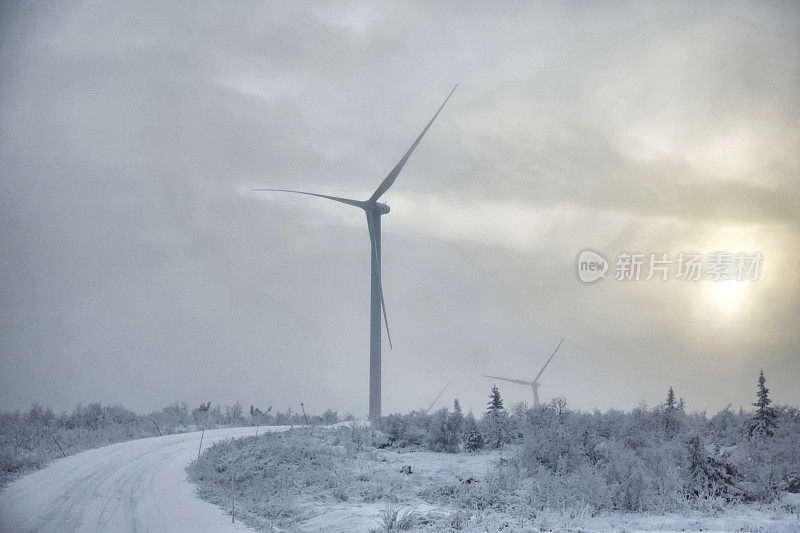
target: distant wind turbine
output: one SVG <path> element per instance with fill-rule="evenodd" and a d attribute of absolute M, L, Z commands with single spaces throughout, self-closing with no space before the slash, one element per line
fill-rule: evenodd
<path fill-rule="evenodd" d="M 428 414 L 433 407 L 438 401 L 447 388 L 450 384 L 449 381 L 443 388 L 430 405 L 424 410 L 424 414 Z"/>
<path fill-rule="evenodd" d="M 538 407 L 540 405 L 538 393 L 538 389 L 540 385 L 539 379 L 546 368 L 553 358 L 565 339 L 566 338 L 562 338 L 557 347 L 537 375 L 532 381 L 528 381 L 501 377 L 496 376 L 484 375 L 484 377 L 506 381 L 523 385 L 530 386 L 532 389 L 533 395 L 534 407 Z"/>
<path fill-rule="evenodd" d="M 378 420 L 381 414 L 381 309 L 390 347 L 392 346 L 381 282 L 381 216 L 389 213 L 390 209 L 388 205 L 377 201 L 392 185 L 415 149 L 456 89 L 456 85 L 405 154 L 381 183 L 369 199 L 363 201 L 308 192 L 293 190 L 268 188 L 254 189 L 254 191 L 284 192 L 314 196 L 357 207 L 365 211 L 371 244 L 371 301 L 370 324 L 370 375 L 369 398 L 369 420 Z"/>

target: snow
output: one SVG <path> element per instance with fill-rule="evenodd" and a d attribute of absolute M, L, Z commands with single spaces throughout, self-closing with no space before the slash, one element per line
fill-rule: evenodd
<path fill-rule="evenodd" d="M 226 510 L 196 498 L 184 468 L 197 457 L 200 431 L 131 441 L 87 451 L 55 461 L 45 468 L 13 482 L 0 495 L 0 532 L 53 531 L 94 531 L 215 532 L 250 531 L 239 522 L 232 524 Z M 399 505 L 404 510 L 413 508 L 420 516 L 448 516 L 455 510 L 451 507 L 430 505 L 418 497 L 420 488 L 466 482 L 470 477 L 484 483 L 494 461 L 510 452 L 493 450 L 474 454 L 446 454 L 412 447 L 405 449 L 390 448 L 370 450 L 358 462 L 356 468 L 375 480 L 403 480 L 397 485 Z M 520 529 L 534 531 L 567 526 L 586 531 L 722 531 L 800 531 L 800 522 L 795 522 L 781 510 L 788 505 L 796 509 L 800 504 L 800 495 L 787 494 L 774 506 L 744 506 L 729 510 L 715 517 L 698 513 L 653 515 L 641 514 L 604 514 L 594 517 L 570 517 L 549 513 Z M 308 493 L 300 499 L 311 516 L 291 529 L 301 531 L 365 531 L 381 528 L 381 515 L 386 509 L 386 501 L 365 502 L 354 494 L 346 501 L 332 503 Z M 203 449 L 219 440 L 255 435 L 255 427 L 205 431 Z M 479 522 L 468 523 L 466 531 L 484 531 L 487 525 L 496 528 L 501 523 L 509 523 L 509 530 L 517 529 L 509 517 L 489 513 Z M 262 427 L 257 431 L 283 431 L 288 427 Z M 406 465 L 411 466 L 412 474 L 399 473 Z"/>
<path fill-rule="evenodd" d="M 497 471 L 496 464 L 499 459 L 513 456 L 513 449 L 487 450 L 472 454 L 431 452 L 417 445 L 404 448 L 365 449 L 357 452 L 343 462 L 356 477 L 341 476 L 347 479 L 342 498 L 332 497 L 331 489 L 315 484 L 294 497 L 293 503 L 302 519 L 285 526 L 292 531 L 314 532 L 318 531 L 333 532 L 383 530 L 383 516 L 392 509 L 401 513 L 414 512 L 418 520 L 415 530 L 434 531 L 448 529 L 457 522 L 460 530 L 474 532 L 490 530 L 505 531 L 531 531 L 642 532 L 700 531 L 711 532 L 759 531 L 774 533 L 789 533 L 800 532 L 795 495 L 785 494 L 782 501 L 771 504 L 744 504 L 708 511 L 687 509 L 682 512 L 657 514 L 622 512 L 601 512 L 597 514 L 554 509 L 538 510 L 532 516 L 523 509 L 508 510 L 470 507 L 471 492 L 465 491 L 463 500 L 451 496 L 449 488 L 484 487 L 502 491 L 508 490 L 492 483 L 490 479 Z M 385 489 L 375 494 L 368 492 L 372 483 L 377 483 Z M 232 460 L 243 448 L 232 448 L 227 460 Z M 319 434 L 305 436 L 325 443 Z M 257 482 L 250 489 L 258 491 Z M 503 498 L 509 494 L 503 493 L 497 496 Z M 524 498 L 518 504 L 525 506 Z"/>
<path fill-rule="evenodd" d="M 230 516 L 217 507 L 195 497 L 193 486 L 188 482 L 185 468 L 197 455 L 202 432 L 195 432 L 129 441 L 87 451 L 55 461 L 43 469 L 10 483 L 0 495 L 0 532 L 52 531 L 93 532 L 97 531 L 210 532 L 249 531 L 241 523 L 232 524 Z M 242 427 L 206 431 L 203 437 L 203 448 L 221 439 L 242 437 L 255 434 L 255 427 Z M 260 427 L 259 432 L 285 430 L 289 427 Z"/>
<path fill-rule="evenodd" d="M 383 449 L 373 451 L 373 460 L 361 462 L 358 468 L 372 471 L 372 475 L 383 475 L 388 480 L 391 475 L 399 473 L 404 466 L 411 466 L 412 473 L 408 476 L 417 488 L 455 480 L 462 481 L 469 479 L 484 479 L 492 464 L 504 454 L 499 451 L 486 451 L 479 454 L 452 454 L 427 451 L 414 448 L 405 450 Z M 380 517 L 387 504 L 383 501 L 368 503 L 358 502 L 354 494 L 350 501 L 339 504 L 321 503 L 310 498 L 309 505 L 315 516 L 297 524 L 297 531 L 318 531 L 323 530 L 327 532 L 365 531 L 377 528 L 382 525 Z M 404 502 L 399 506 L 404 509 L 412 508 L 421 516 L 435 511 L 443 515 L 443 509 L 417 500 Z"/>

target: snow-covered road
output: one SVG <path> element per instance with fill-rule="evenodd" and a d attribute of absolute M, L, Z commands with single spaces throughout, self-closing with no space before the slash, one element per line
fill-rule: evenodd
<path fill-rule="evenodd" d="M 239 523 L 232 524 L 230 515 L 213 505 L 194 497 L 193 487 L 187 480 L 185 468 L 197 455 L 201 432 L 194 432 L 124 442 L 87 451 L 54 461 L 46 467 L 11 483 L 0 495 L 0 532 L 26 532 L 30 531 L 65 532 L 220 532 L 249 530 Z M 206 430 L 203 440 L 203 448 L 218 440 L 255 434 L 255 427 Z M 268 431 L 281 431 L 286 427 L 268 427 Z"/>

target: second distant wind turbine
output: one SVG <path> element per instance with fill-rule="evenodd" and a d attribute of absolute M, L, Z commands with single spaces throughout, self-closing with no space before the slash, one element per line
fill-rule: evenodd
<path fill-rule="evenodd" d="M 534 379 L 530 381 L 515 379 L 486 375 L 483 376 L 485 377 L 502 380 L 522 385 L 531 386 L 533 394 L 534 407 L 539 407 L 540 403 L 538 393 L 538 389 L 540 385 L 539 379 L 546 368 L 549 364 L 566 338 L 562 338 L 557 347 Z"/>
<path fill-rule="evenodd" d="M 381 281 L 381 217 L 390 211 L 389 206 L 377 201 L 392 185 L 415 149 L 456 89 L 456 85 L 405 154 L 381 183 L 369 199 L 363 201 L 308 192 L 293 190 L 266 188 L 253 190 L 258 191 L 285 192 L 314 196 L 357 207 L 365 211 L 371 246 L 371 301 L 370 324 L 370 375 L 369 398 L 369 420 L 378 420 L 381 414 L 381 310 L 386 328 L 390 348 L 391 343 Z"/>

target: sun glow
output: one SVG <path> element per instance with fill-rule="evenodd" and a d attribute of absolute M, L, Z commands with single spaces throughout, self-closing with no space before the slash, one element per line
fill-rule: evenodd
<path fill-rule="evenodd" d="M 726 280 L 717 282 L 709 282 L 708 287 L 708 297 L 713 303 L 723 311 L 732 312 L 739 309 L 744 299 L 744 292 L 742 289 L 743 282 L 735 280 Z"/>

